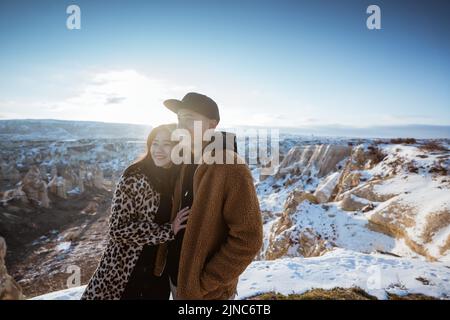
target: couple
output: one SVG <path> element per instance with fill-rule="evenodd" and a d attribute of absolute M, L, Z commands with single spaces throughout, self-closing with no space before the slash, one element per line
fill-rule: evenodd
<path fill-rule="evenodd" d="M 174 299 L 231 299 L 235 297 L 238 278 L 255 257 L 262 244 L 262 222 L 258 201 L 249 169 L 245 163 L 232 148 L 225 147 L 208 152 L 208 143 L 203 142 L 201 153 L 205 161 L 201 163 L 189 161 L 180 165 L 173 164 L 170 154 L 175 145 L 170 136 L 177 126 L 169 124 L 153 128 L 147 140 L 147 153 L 142 159 L 126 169 L 117 185 L 113 199 L 109 227 L 109 241 L 97 269 L 83 294 L 82 299 L 145 299 L 168 300 L 171 292 Z M 187 130 L 195 142 L 195 135 L 202 134 L 209 129 L 215 129 L 220 119 L 217 104 L 209 97 L 196 93 L 189 93 L 182 100 L 168 99 L 163 104 L 178 115 L 178 128 Z M 232 164 L 206 161 L 211 155 L 235 159 Z M 202 133 L 194 129 L 194 123 L 201 123 Z"/>

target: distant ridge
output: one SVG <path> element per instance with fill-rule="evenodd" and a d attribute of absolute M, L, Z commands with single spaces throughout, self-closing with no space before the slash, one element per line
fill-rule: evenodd
<path fill-rule="evenodd" d="M 76 121 L 45 119 L 18 119 L 16 120 L 0 120 L 0 138 L 13 141 L 22 140 L 62 140 L 85 139 L 93 138 L 96 139 L 114 139 L 119 138 L 145 140 L 152 127 L 150 126 L 134 124 L 112 123 L 88 121 Z"/>
<path fill-rule="evenodd" d="M 63 140 L 95 138 L 100 139 L 117 138 L 145 140 L 151 129 L 151 125 L 146 125 L 119 123 L 113 123 L 90 121 L 81 121 L 46 119 L 14 119 L 10 120 L 0 120 L 0 138 L 13 141 L 20 140 Z M 332 125 L 300 127 L 284 127 L 280 128 L 272 127 L 274 129 L 279 129 L 280 133 L 310 136 L 318 136 L 360 138 L 406 138 L 408 137 L 421 139 L 450 139 L 450 126 L 440 125 L 424 125 L 416 124 L 414 125 L 382 126 L 362 127 L 354 127 L 338 125 Z M 240 126 L 232 129 L 240 128 L 244 129 L 249 128 L 259 129 L 257 128 L 271 129 L 267 127 L 247 126 Z"/>
<path fill-rule="evenodd" d="M 296 127 L 285 127 L 279 128 L 273 127 L 273 129 L 279 129 L 280 133 L 306 135 L 355 138 L 406 138 L 408 137 L 420 139 L 450 139 L 450 126 L 442 125 L 428 125 L 413 124 L 409 125 L 383 126 L 360 127 L 356 127 L 337 125 L 309 126 L 294 128 Z M 240 126 L 240 128 L 247 128 L 244 126 Z M 256 129 L 259 127 L 251 127 Z M 270 128 L 264 127 L 266 129 Z"/>

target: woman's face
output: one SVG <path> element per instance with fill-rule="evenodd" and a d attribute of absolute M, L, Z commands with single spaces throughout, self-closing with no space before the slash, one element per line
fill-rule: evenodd
<path fill-rule="evenodd" d="M 171 164 L 171 160 L 170 156 L 174 144 L 170 139 L 170 133 L 165 130 L 158 132 L 153 141 L 150 148 L 150 153 L 153 160 L 156 166 L 161 167 L 169 167 Z"/>

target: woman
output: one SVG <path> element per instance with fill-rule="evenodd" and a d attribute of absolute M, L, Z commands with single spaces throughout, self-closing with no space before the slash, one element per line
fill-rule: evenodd
<path fill-rule="evenodd" d="M 175 218 L 173 223 L 169 222 L 170 218 L 173 183 L 176 177 L 176 167 L 172 165 L 170 154 L 174 145 L 170 138 L 172 132 L 177 126 L 171 124 L 158 126 L 152 130 L 147 139 L 147 152 L 143 158 L 125 170 L 119 181 L 113 198 L 109 228 L 109 241 L 96 271 L 90 280 L 81 299 L 168 299 L 170 292 L 168 276 L 165 272 L 159 277 L 153 275 L 154 262 L 157 248 L 159 244 L 173 240 L 178 232 L 184 228 L 189 212 L 187 208 L 180 211 Z"/>

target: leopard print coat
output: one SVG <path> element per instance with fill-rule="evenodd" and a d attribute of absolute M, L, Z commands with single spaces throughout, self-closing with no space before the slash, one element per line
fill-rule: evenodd
<path fill-rule="evenodd" d="M 89 282 L 81 298 L 83 300 L 119 300 L 143 248 L 145 244 L 157 245 L 174 239 L 174 235 L 170 222 L 160 225 L 155 222 L 155 215 L 159 207 L 160 195 L 154 188 L 146 176 L 140 172 L 136 172 L 122 175 L 118 183 L 113 197 L 109 227 L 109 238 L 107 246 L 96 270 Z"/>

